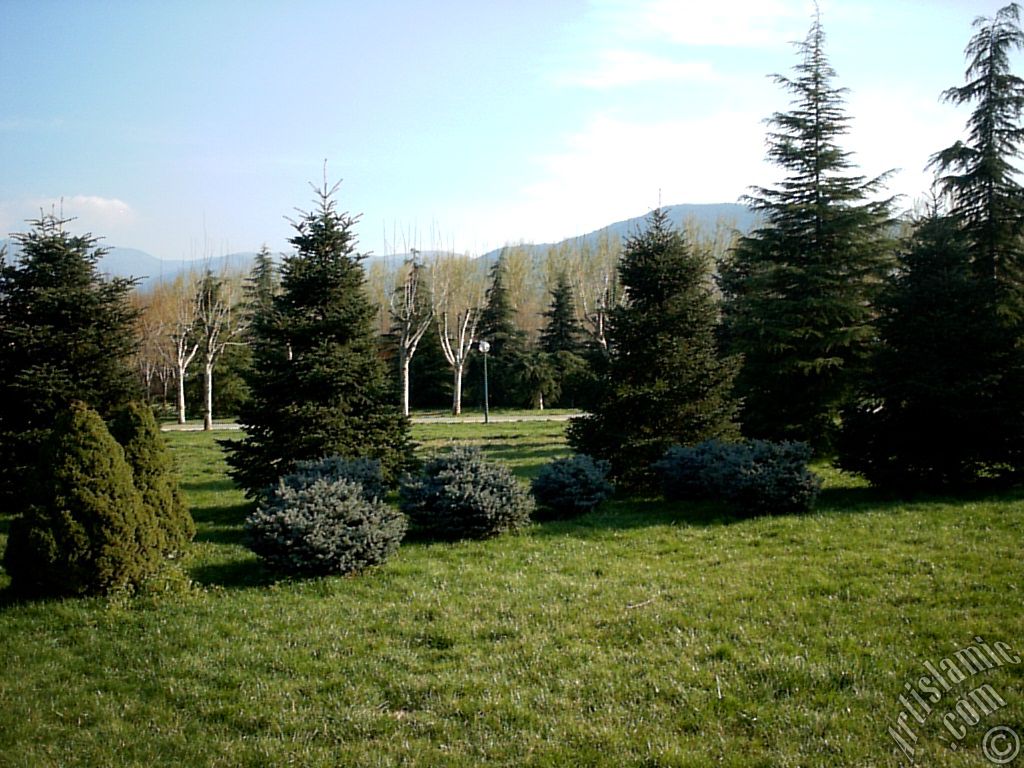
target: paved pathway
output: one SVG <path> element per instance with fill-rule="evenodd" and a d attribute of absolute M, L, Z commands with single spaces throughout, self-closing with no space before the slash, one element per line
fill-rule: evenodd
<path fill-rule="evenodd" d="M 495 414 L 490 416 L 490 423 L 507 423 L 541 421 L 567 421 L 580 414 L 551 414 L 537 413 L 513 415 Z M 443 424 L 484 423 L 484 418 L 482 414 L 455 416 L 413 416 L 410 421 L 415 424 Z M 161 426 L 161 431 L 203 431 L 203 426 L 201 422 L 189 422 L 185 424 L 166 423 Z M 240 424 L 227 422 L 221 423 L 215 422 L 213 426 L 214 431 L 236 431 L 242 429 Z"/>

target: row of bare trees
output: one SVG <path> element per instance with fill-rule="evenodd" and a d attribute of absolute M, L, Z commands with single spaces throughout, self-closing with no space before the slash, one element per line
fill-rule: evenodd
<path fill-rule="evenodd" d="M 413 247 L 408 258 L 390 263 L 386 260 L 374 262 L 368 271 L 367 288 L 378 306 L 380 332 L 396 339 L 403 412 L 409 414 L 411 362 L 424 336 L 433 329 L 452 374 L 452 413 L 461 414 L 463 382 L 468 362 L 478 340 L 477 331 L 486 296 L 488 264 L 468 256 L 436 251 L 424 255 Z M 562 245 L 539 252 L 527 246 L 511 246 L 502 251 L 506 279 L 515 309 L 517 326 L 530 335 L 536 335 L 551 290 L 562 273 L 570 277 L 575 291 L 580 322 L 599 347 L 606 347 L 605 331 L 608 313 L 618 299 L 617 280 L 619 240 L 607 237 L 593 246 L 586 242 Z"/>
<path fill-rule="evenodd" d="M 205 264 L 193 273 L 137 291 L 134 299 L 140 308 L 138 371 L 147 391 L 169 403 L 172 393 L 178 422 L 186 422 L 186 380 L 197 367 L 203 383 L 203 427 L 212 428 L 214 405 L 214 378 L 218 361 L 229 345 L 245 344 L 246 330 L 258 303 L 267 303 L 266 295 L 254 304 L 253 295 L 273 291 L 273 259 L 264 247 L 251 274 L 212 272 Z M 378 309 L 378 332 L 389 339 L 396 356 L 403 413 L 410 414 L 412 361 L 427 334 L 434 334 L 452 375 L 452 413 L 461 414 L 463 383 L 468 363 L 479 340 L 477 331 L 486 299 L 489 265 L 482 260 L 441 250 L 423 252 L 408 246 L 408 255 L 372 260 L 367 265 L 366 290 Z M 621 246 L 618 238 L 607 236 L 597 241 L 569 241 L 544 249 L 523 245 L 506 247 L 501 253 L 506 284 L 515 312 L 515 324 L 531 339 L 537 335 L 553 289 L 563 276 L 572 286 L 577 319 L 593 348 L 606 349 L 608 315 L 622 298 L 617 275 Z M 724 223 L 708 233 L 689 227 L 688 237 L 715 257 L 731 245 L 732 228 Z"/>
<path fill-rule="evenodd" d="M 147 393 L 159 393 L 166 402 L 172 386 L 175 391 L 175 407 L 178 423 L 186 423 L 185 382 L 194 364 L 201 366 L 203 385 L 203 409 L 204 429 L 212 429 L 214 375 L 216 364 L 228 345 L 241 342 L 246 320 L 239 298 L 241 281 L 238 276 L 223 272 L 216 275 L 207 267 L 167 282 L 157 283 L 145 290 L 135 291 L 134 300 L 139 310 L 139 331 L 141 343 L 137 355 L 137 364 L 140 377 Z"/>

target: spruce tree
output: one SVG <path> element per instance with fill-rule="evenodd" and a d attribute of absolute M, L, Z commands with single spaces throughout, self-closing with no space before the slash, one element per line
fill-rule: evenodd
<path fill-rule="evenodd" d="M 719 311 L 711 280 L 709 259 L 696 251 L 681 232 L 672 227 L 665 213 L 659 209 L 650 214 L 645 229 L 626 241 L 619 273 L 627 299 L 611 313 L 609 333 L 609 367 L 601 383 L 600 395 L 590 414 L 572 421 L 569 428 L 569 441 L 576 451 L 611 462 L 612 474 L 625 488 L 651 488 L 655 480 L 650 466 L 673 444 L 692 445 L 711 438 L 727 439 L 737 436 L 736 416 L 738 405 L 732 394 L 738 360 L 720 355 L 716 335 Z"/>
<path fill-rule="evenodd" d="M 879 299 L 879 343 L 856 403 L 844 411 L 842 432 L 839 442 L 841 466 L 864 475 L 875 485 L 903 491 L 936 491 L 973 483 L 982 476 L 997 473 L 1006 460 L 1004 398 L 1003 373 L 1015 353 L 1012 339 L 1001 333 L 993 318 L 987 281 L 974 272 L 969 241 L 954 219 L 934 212 L 920 222 L 899 259 L 898 273 Z"/>
<path fill-rule="evenodd" d="M 133 483 L 132 472 L 121 449 L 97 413 L 82 403 L 74 403 L 58 415 L 42 455 L 43 461 L 32 474 L 39 487 L 34 502 L 23 515 L 13 520 L 3 562 L 16 590 L 44 594 L 102 594 L 121 587 L 137 585 L 155 570 L 159 561 L 157 525 Z"/>
<path fill-rule="evenodd" d="M 124 449 L 125 459 L 132 470 L 134 484 L 141 495 L 145 512 L 155 520 L 158 534 L 157 547 L 164 555 L 173 556 L 181 554 L 194 537 L 196 530 L 177 477 L 172 456 L 160 432 L 151 408 L 138 402 L 130 402 L 115 412 L 109 426 L 110 433 Z"/>
<path fill-rule="evenodd" d="M 560 352 L 567 352 L 579 355 L 583 352 L 583 331 L 576 314 L 576 308 L 572 286 L 566 274 L 562 272 L 558 277 L 555 287 L 550 293 L 551 303 L 548 309 L 542 314 L 546 321 L 540 335 L 540 348 L 545 352 L 553 354 Z"/>
<path fill-rule="evenodd" d="M 543 314 L 545 322 L 540 334 L 539 348 L 547 357 L 547 364 L 554 372 L 552 385 L 547 387 L 546 402 L 574 405 L 583 379 L 586 375 L 587 363 L 585 357 L 587 350 L 583 340 L 584 333 L 577 316 L 573 290 L 566 274 L 561 272 L 551 293 L 551 304 Z M 531 367 L 534 371 L 538 371 L 536 362 Z"/>
<path fill-rule="evenodd" d="M 505 258 L 500 256 L 490 270 L 490 286 L 486 293 L 486 303 L 481 313 L 476 335 L 477 340 L 486 340 L 491 346 L 488 354 L 489 382 L 489 398 L 491 406 L 506 407 L 520 405 L 518 382 L 523 355 L 526 351 L 526 334 L 516 326 L 515 311 L 505 281 Z M 471 359 L 469 380 L 474 385 L 482 381 L 483 364 L 481 356 L 475 356 Z"/>
<path fill-rule="evenodd" d="M 0 262 L 0 505 L 18 510 L 30 499 L 32 488 L 25 485 L 31 469 L 41 463 L 40 453 L 50 434 L 56 417 L 74 401 L 83 401 L 105 416 L 115 407 L 139 396 L 134 368 L 134 354 L 138 344 L 136 330 L 137 312 L 128 299 L 134 282 L 123 279 L 105 279 L 96 264 L 104 252 L 91 235 L 72 236 L 64 227 L 70 222 L 49 214 L 32 222 L 28 233 L 14 235 L 17 253 Z"/>
<path fill-rule="evenodd" d="M 280 281 L 277 267 L 268 246 L 264 245 L 256 255 L 252 266 L 243 286 L 243 307 L 246 317 L 247 324 L 251 324 L 255 317 L 268 314 L 273 309 L 273 299 L 280 291 Z"/>
<path fill-rule="evenodd" d="M 394 480 L 410 458 L 408 422 L 397 409 L 394 389 L 383 360 L 379 357 L 373 324 L 374 312 L 364 289 L 364 275 L 353 229 L 357 219 L 337 210 L 333 190 L 326 185 L 317 190 L 317 207 L 293 223 L 295 234 L 290 240 L 296 252 L 285 258 L 281 270 L 281 293 L 273 297 L 272 312 L 257 316 L 253 327 L 254 364 L 250 374 L 251 401 L 239 416 L 248 434 L 243 440 L 226 443 L 231 475 L 251 498 L 259 496 L 298 461 L 329 456 L 378 458 L 387 477 Z"/>
<path fill-rule="evenodd" d="M 793 95 L 792 110 L 775 114 L 769 121 L 768 158 L 784 170 L 785 178 L 777 188 L 756 188 L 746 201 L 762 218 L 764 225 L 740 241 L 721 270 L 720 284 L 725 296 L 725 338 L 731 350 L 744 356 L 736 388 L 744 403 L 742 423 L 750 437 L 803 440 L 823 450 L 832 442 L 839 412 L 872 339 L 872 300 L 892 261 L 890 200 L 870 201 L 884 184 L 885 176 L 869 179 L 851 172 L 850 156 L 837 143 L 846 132 L 849 120 L 844 111 L 844 90 L 832 85 L 835 75 L 824 52 L 825 35 L 818 17 L 804 42 L 799 45 L 800 60 L 793 77 L 777 75 L 773 79 Z"/>

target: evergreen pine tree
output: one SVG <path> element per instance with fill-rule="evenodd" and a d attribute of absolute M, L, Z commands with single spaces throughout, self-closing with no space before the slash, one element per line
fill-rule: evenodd
<path fill-rule="evenodd" d="M 545 323 L 540 335 L 540 348 L 547 353 L 567 352 L 579 355 L 583 352 L 583 332 L 577 317 L 572 285 L 563 271 L 558 277 L 555 287 L 551 292 L 551 305 L 543 314 Z"/>
<path fill-rule="evenodd" d="M 489 341 L 490 349 L 488 354 L 489 380 L 489 397 L 491 406 L 510 407 L 520 404 L 518 383 L 523 356 L 526 351 L 526 334 L 515 325 L 515 311 L 505 281 L 505 259 L 500 255 L 490 270 L 490 286 L 486 293 L 486 303 L 481 313 L 477 329 L 476 339 Z M 482 381 L 482 356 L 475 356 L 471 359 L 469 381 L 473 386 Z"/>
<path fill-rule="evenodd" d="M 82 401 L 106 416 L 115 407 L 139 396 L 133 358 L 138 342 L 135 328 L 137 313 L 128 299 L 133 283 L 124 279 L 104 279 L 96 264 L 104 252 L 91 235 L 71 236 L 64 227 L 68 222 L 50 214 L 31 222 L 32 227 L 28 233 L 13 235 L 19 252 L 0 263 L 0 506 L 19 509 L 29 500 L 33 489 L 25 484 L 31 469 L 41 463 L 40 453 L 50 434 L 57 415 L 75 401 Z"/>
<path fill-rule="evenodd" d="M 879 343 L 856 405 L 843 412 L 843 427 L 839 442 L 841 466 L 865 475 L 873 484 L 900 490 L 936 490 L 973 483 L 984 473 L 991 475 L 1006 458 L 1006 446 L 998 436 L 1005 433 L 1001 382 L 1008 360 L 1014 355 L 1013 342 L 992 322 L 987 281 L 974 272 L 968 240 L 952 218 L 932 213 L 918 225 L 899 262 L 898 273 L 879 299 Z"/>
<path fill-rule="evenodd" d="M 280 277 L 269 248 L 264 244 L 256 255 L 251 269 L 243 287 L 243 307 L 247 320 L 247 324 L 251 324 L 256 317 L 268 315 L 272 310 L 274 297 L 280 292 Z"/>
<path fill-rule="evenodd" d="M 584 333 L 577 316 L 572 286 L 566 274 L 561 272 L 551 293 L 551 305 L 542 315 L 546 320 L 540 334 L 539 349 L 548 356 L 547 364 L 553 371 L 553 386 L 548 386 L 545 399 L 549 404 L 553 403 L 574 405 L 587 368 Z M 538 370 L 535 364 L 532 369 Z"/>
<path fill-rule="evenodd" d="M 250 497 L 258 496 L 275 480 L 292 469 L 295 461 L 337 455 L 348 458 L 378 458 L 388 479 L 394 479 L 409 460 L 408 421 L 397 410 L 394 386 L 378 353 L 373 323 L 374 313 L 364 290 L 364 276 L 353 230 L 356 219 L 335 209 L 334 190 L 325 186 L 317 191 L 317 207 L 294 223 L 295 234 L 290 241 L 297 251 L 284 259 L 281 271 L 281 292 L 273 298 L 272 311 L 256 317 L 253 328 L 254 365 L 249 380 L 252 398 L 239 417 L 248 435 L 242 440 L 227 443 L 231 474 Z"/>
<path fill-rule="evenodd" d="M 611 313 L 609 333 L 609 365 L 598 400 L 589 415 L 571 421 L 568 438 L 575 450 L 610 462 L 613 476 L 625 487 L 640 488 L 654 485 L 651 466 L 672 444 L 694 444 L 712 438 L 728 439 L 737 436 L 736 416 L 738 405 L 732 394 L 738 360 L 720 356 L 716 336 L 719 312 L 711 281 L 709 259 L 697 252 L 679 231 L 671 227 L 665 212 L 656 209 L 648 219 L 644 230 L 626 241 L 619 274 L 626 294 L 625 302 Z"/>
<path fill-rule="evenodd" d="M 973 22 L 977 31 L 965 50 L 968 63 L 964 86 L 951 88 L 943 93 L 943 99 L 957 105 L 976 103 L 975 108 L 967 123 L 968 141 L 960 141 L 933 156 L 931 166 L 936 169 L 940 190 L 950 195 L 951 214 L 959 220 L 971 243 L 975 267 L 979 274 L 994 281 L 1002 309 L 1021 319 L 1021 293 L 1024 286 L 1024 246 L 1021 235 L 1024 230 L 1024 190 L 1018 180 L 1018 170 L 1014 165 L 1024 139 L 1021 117 L 1024 110 L 1024 81 L 1010 71 L 1010 53 L 1024 48 L 1024 32 L 1021 28 L 1019 5 L 1013 2 L 999 11 L 993 19 L 980 17 Z"/>
<path fill-rule="evenodd" d="M 1012 350 L 1003 345 L 992 351 L 992 360 L 999 360 L 1000 368 L 990 370 L 989 389 L 1001 413 L 990 422 L 989 445 L 1001 452 L 1002 470 L 1024 468 L 1024 192 L 1016 165 L 1024 138 L 1024 80 L 1011 72 L 1010 55 L 1024 48 L 1024 31 L 1021 27 L 1019 6 L 1012 2 L 991 18 L 980 17 L 973 22 L 977 31 L 964 51 L 968 63 L 964 86 L 949 88 L 942 98 L 957 105 L 975 104 L 967 125 L 967 138 L 934 155 L 930 165 L 937 171 L 939 189 L 947 194 L 951 212 L 967 239 L 973 269 L 988 294 L 988 306 L 977 310 L 987 319 L 986 337 L 1002 338 Z M 972 318 L 968 323 L 978 328 L 979 322 Z"/>
<path fill-rule="evenodd" d="M 182 553 L 195 534 L 195 525 L 181 490 L 173 460 L 150 408 L 138 402 L 131 402 L 115 411 L 109 427 L 111 434 L 124 450 L 125 459 L 132 470 L 134 485 L 140 493 L 146 513 L 155 520 L 158 533 L 157 547 L 165 555 L 174 556 Z"/>
<path fill-rule="evenodd" d="M 847 130 L 848 119 L 844 113 L 844 90 L 831 85 L 835 75 L 824 53 L 824 31 L 817 17 L 800 49 L 801 60 L 792 78 L 778 75 L 774 79 L 795 97 L 790 112 L 777 113 L 769 120 L 768 157 L 787 173 L 778 188 L 757 188 L 746 201 L 763 217 L 764 225 L 740 241 L 721 270 L 720 284 L 725 296 L 725 338 L 731 350 L 744 356 L 736 387 L 744 402 L 742 423 L 749 437 L 804 440 L 821 449 L 827 447 L 833 438 L 838 414 L 873 337 L 871 304 L 875 294 L 892 261 L 890 201 L 868 201 L 883 185 L 885 176 L 869 180 L 851 173 L 850 157 L 836 142 Z"/>
<path fill-rule="evenodd" d="M 120 587 L 139 584 L 156 569 L 159 559 L 157 524 L 143 503 L 122 450 L 110 434 L 101 418 L 83 403 L 74 403 L 58 415 L 42 455 L 44 460 L 33 474 L 39 488 L 34 505 L 12 522 L 3 563 L 16 589 L 45 594 L 101 594 Z"/>

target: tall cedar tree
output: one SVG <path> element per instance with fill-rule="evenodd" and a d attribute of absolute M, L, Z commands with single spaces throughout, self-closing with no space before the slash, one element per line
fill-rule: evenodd
<path fill-rule="evenodd" d="M 137 313 L 128 299 L 134 282 L 123 279 L 103 279 L 96 262 L 105 252 L 91 235 L 71 236 L 64 227 L 70 222 L 51 214 L 32 221 L 28 233 L 13 235 L 19 253 L 0 262 L 0 506 L 17 510 L 31 501 L 31 470 L 41 464 L 41 452 L 51 433 L 56 416 L 76 401 L 83 401 L 106 417 L 117 406 L 140 396 L 132 359 L 138 344 L 135 329 Z"/>
<path fill-rule="evenodd" d="M 610 461 L 613 475 L 622 486 L 633 488 L 651 487 L 655 481 L 650 467 L 672 444 L 693 444 L 712 438 L 730 439 L 737 435 L 736 417 L 738 405 L 732 394 L 738 359 L 720 356 L 716 338 L 719 310 L 710 276 L 710 261 L 687 242 L 683 233 L 673 228 L 662 210 L 652 212 L 643 231 L 627 240 L 619 270 L 626 297 L 624 304 L 612 311 L 609 332 L 609 366 L 598 401 L 590 414 L 572 421 L 568 438 L 576 451 Z"/>
<path fill-rule="evenodd" d="M 951 88 L 943 93 L 943 99 L 958 105 L 975 104 L 974 110 L 967 122 L 967 138 L 934 155 L 931 165 L 937 172 L 939 189 L 948 195 L 952 213 L 967 237 L 974 271 L 989 292 L 988 321 L 993 327 L 989 332 L 1016 349 L 993 349 L 993 359 L 1001 360 L 1001 367 L 993 372 L 989 384 L 1002 415 L 992 423 L 988 441 L 1002 453 L 1002 470 L 1024 468 L 1024 239 L 1024 195 L 1015 161 L 1019 158 L 1024 137 L 1021 120 L 1024 109 L 1024 81 L 1010 70 L 1010 54 L 1024 48 L 1024 32 L 1020 25 L 1020 7 L 1013 2 L 997 12 L 994 18 L 977 18 L 973 24 L 977 30 L 964 51 L 968 63 L 964 86 Z"/>
<path fill-rule="evenodd" d="M 388 479 L 394 479 L 407 464 L 411 454 L 407 420 L 397 411 L 393 387 L 384 362 L 379 358 L 373 324 L 374 312 L 364 289 L 364 275 L 352 230 L 357 219 L 336 210 L 334 196 L 337 189 L 325 185 L 317 191 L 317 207 L 293 223 L 296 234 L 289 240 L 297 252 L 285 258 L 281 270 L 281 292 L 272 298 L 272 311 L 255 315 L 253 330 L 253 367 L 250 374 L 251 401 L 239 415 L 248 437 L 226 443 L 231 475 L 250 497 L 258 497 L 281 476 L 292 470 L 295 461 L 331 456 L 378 458 Z"/>
<path fill-rule="evenodd" d="M 1005 336 L 993 320 L 987 281 L 973 270 L 969 242 L 954 219 L 932 213 L 919 224 L 899 261 L 898 273 L 879 299 L 879 342 L 857 403 L 844 411 L 839 445 L 841 466 L 863 474 L 872 484 L 901 491 L 935 491 L 967 485 L 998 469 L 1005 459 L 1005 442 L 998 436 L 1006 435 L 1002 380 L 1005 368 L 1014 355 L 1013 340 Z"/>
<path fill-rule="evenodd" d="M 819 18 L 815 19 L 806 40 L 798 46 L 801 58 L 792 78 L 775 74 L 774 80 L 794 95 L 791 112 L 775 113 L 769 121 L 768 157 L 787 173 L 778 188 L 757 188 L 745 200 L 763 219 L 765 225 L 741 239 L 721 270 L 720 285 L 725 296 L 725 337 L 732 351 L 743 355 L 744 362 L 736 385 L 744 403 L 742 422 L 750 437 L 806 440 L 821 450 L 833 440 L 838 413 L 873 336 L 871 302 L 892 262 L 892 245 L 887 234 L 892 225 L 890 200 L 871 202 L 867 199 L 881 188 L 887 175 L 868 180 L 852 173 L 849 155 L 836 144 L 850 122 L 844 113 L 844 90 L 832 86 L 835 75 L 824 53 L 825 36 Z"/>
<path fill-rule="evenodd" d="M 521 404 L 520 390 L 517 384 L 526 347 L 526 335 L 515 324 L 515 311 L 505 281 L 505 256 L 500 256 L 490 270 L 491 284 L 486 293 L 486 303 L 481 313 L 477 329 L 477 339 L 489 341 L 490 347 L 488 354 L 489 401 L 492 406 L 503 407 L 513 407 Z M 483 367 L 482 356 L 476 355 L 470 361 L 469 388 L 482 399 L 482 387 Z"/>
<path fill-rule="evenodd" d="M 967 142 L 960 141 L 933 156 L 930 164 L 937 171 L 939 188 L 950 197 L 953 215 L 960 221 L 971 242 L 975 267 L 979 274 L 994 281 L 1001 308 L 1010 312 L 1016 322 L 1021 321 L 1022 260 L 1022 231 L 1024 227 L 1024 191 L 1017 179 L 1018 171 L 1014 165 L 1024 138 L 1021 116 L 1024 109 L 1024 81 L 1010 71 L 1010 53 L 1024 47 L 1024 32 L 1021 28 L 1019 5 L 1013 2 L 999 11 L 993 19 L 980 17 L 973 22 L 977 31 L 964 52 L 968 62 L 964 86 L 951 88 L 943 93 L 943 99 L 956 105 L 977 104 L 967 123 Z"/>

